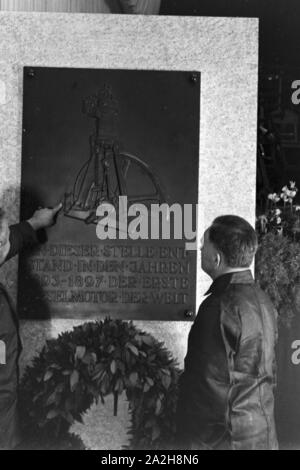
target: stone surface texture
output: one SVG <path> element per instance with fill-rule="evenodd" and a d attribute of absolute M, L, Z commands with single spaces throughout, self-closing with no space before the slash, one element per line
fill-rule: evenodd
<path fill-rule="evenodd" d="M 227 213 L 239 214 L 254 224 L 255 212 L 257 93 L 258 49 L 258 20 L 243 18 L 177 17 L 75 14 L 61 13 L 30 13 L 0 12 L 0 81 L 2 90 L 0 104 L 0 205 L 5 207 L 10 223 L 19 221 L 19 202 L 21 167 L 23 67 L 28 66 L 161 70 L 195 70 L 201 72 L 200 165 L 199 177 L 199 210 L 203 209 L 199 224 L 199 235 L 216 216 Z M 120 404 L 118 417 L 114 419 L 112 411 L 101 405 L 92 408 L 86 418 L 86 425 L 76 428 L 89 448 L 112 449 L 120 446 L 126 441 L 124 429 L 128 420 L 126 401 Z M 47 338 L 56 337 L 60 332 L 71 328 L 81 322 L 75 320 L 55 320 L 44 322 L 22 321 L 21 330 L 24 347 L 21 363 L 21 369 L 39 352 Z M 182 366 L 186 348 L 187 338 L 191 322 L 135 322 L 138 327 L 151 333 L 158 339 L 164 341 Z M 1 268 L 1 282 L 5 284 L 13 300 L 16 301 L 17 283 L 17 259 L 13 259 Z M 197 307 L 210 282 L 199 266 L 197 282 Z M 111 413 L 112 419 L 108 420 L 107 413 Z"/>

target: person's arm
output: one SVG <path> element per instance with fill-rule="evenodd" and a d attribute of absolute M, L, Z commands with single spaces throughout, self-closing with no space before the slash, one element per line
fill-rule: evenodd
<path fill-rule="evenodd" d="M 17 224 L 11 225 L 9 228 L 9 234 L 10 248 L 8 253 L 6 257 L 6 261 L 17 254 L 26 247 L 33 246 L 38 242 L 35 230 L 32 227 L 26 220 Z"/>
<path fill-rule="evenodd" d="M 239 308 L 235 305 L 225 298 L 221 303 L 220 327 L 227 358 L 227 363 L 229 378 L 229 388 L 226 409 L 226 415 L 224 418 L 227 425 L 227 429 L 230 434 L 231 441 L 235 443 L 239 438 L 239 432 L 238 417 L 238 413 L 233 416 L 233 403 L 235 400 L 237 395 L 242 392 L 243 387 L 242 383 L 244 375 L 237 374 L 237 364 L 240 351 L 240 346 L 242 334 L 242 323 Z"/>
<path fill-rule="evenodd" d="M 23 248 L 32 246 L 38 242 L 36 234 L 36 231 L 40 229 L 50 227 L 54 222 L 56 214 L 58 213 L 62 206 L 62 204 L 58 204 L 55 208 L 51 209 L 45 208 L 37 210 L 30 219 L 10 226 L 10 232 L 9 237 L 10 247 L 7 255 L 5 260 L 7 260 L 19 253 Z"/>
<path fill-rule="evenodd" d="M 252 299 L 229 300 L 222 309 L 221 324 L 225 349 L 227 354 L 228 367 L 230 378 L 230 387 L 228 397 L 228 403 L 226 419 L 231 436 L 232 448 L 238 450 L 244 450 L 258 448 L 267 448 L 270 444 L 266 439 L 272 440 L 272 406 L 273 400 L 271 388 L 272 374 L 272 349 L 274 330 L 274 326 L 271 313 L 266 311 L 261 314 L 262 310 L 266 309 L 266 305 L 255 300 L 255 292 Z"/>

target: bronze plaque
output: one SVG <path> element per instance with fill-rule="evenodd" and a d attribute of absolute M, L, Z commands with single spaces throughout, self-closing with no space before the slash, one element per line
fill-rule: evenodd
<path fill-rule="evenodd" d="M 161 239 L 161 227 L 158 236 L 152 237 L 150 227 L 150 214 L 146 215 L 144 229 L 149 227 L 149 234 L 132 239 L 126 227 L 135 218 L 130 214 L 125 229 L 121 222 L 120 196 L 126 199 L 127 206 L 122 205 L 123 216 L 131 205 L 141 204 L 148 209 L 153 206 L 194 205 L 194 231 L 198 186 L 200 88 L 200 73 L 189 71 L 157 71 L 103 70 L 26 67 L 24 71 L 23 128 L 21 190 L 21 220 L 28 219 L 38 207 L 52 207 L 60 201 L 64 204 L 54 226 L 39 234 L 41 244 L 21 254 L 19 260 L 18 306 L 20 317 L 42 319 L 53 318 L 90 318 L 110 316 L 125 319 L 164 320 L 188 320 L 195 311 L 196 283 L 196 250 L 185 250 L 185 238 L 175 238 L 172 230 L 168 239 Z M 100 239 L 97 229 L 100 218 L 97 208 L 103 203 L 107 203 L 116 208 L 115 238 Z M 171 228 L 174 216 L 171 210 L 160 217 L 169 219 Z"/>

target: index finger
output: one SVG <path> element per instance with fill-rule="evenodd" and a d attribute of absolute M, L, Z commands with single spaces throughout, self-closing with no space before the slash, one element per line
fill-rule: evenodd
<path fill-rule="evenodd" d="M 53 213 L 54 214 L 55 214 L 62 208 L 63 204 L 61 203 L 60 203 L 52 209 Z"/>

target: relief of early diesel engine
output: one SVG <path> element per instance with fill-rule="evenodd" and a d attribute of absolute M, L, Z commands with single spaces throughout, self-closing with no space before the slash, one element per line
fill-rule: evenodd
<path fill-rule="evenodd" d="M 18 313 L 21 318 L 40 319 L 62 318 L 91 320 L 109 317 L 127 320 L 186 321 L 188 312 L 195 312 L 197 252 L 186 250 L 184 236 L 185 204 L 196 205 L 198 199 L 199 163 L 200 75 L 186 71 L 54 68 L 29 66 L 24 68 L 23 119 L 20 218 L 27 221 L 38 207 L 53 207 L 61 201 L 64 205 L 55 223 L 47 232 L 47 237 L 39 233 L 42 243 L 23 252 L 19 258 L 18 287 Z"/>
<path fill-rule="evenodd" d="M 83 100 L 82 112 L 94 120 L 94 130 L 89 139 L 90 155 L 79 170 L 75 178 L 72 190 L 66 193 L 64 197 L 64 215 L 81 220 L 88 224 L 97 223 L 98 219 L 96 214 L 97 208 L 101 203 L 110 203 L 115 207 L 116 211 L 120 211 L 119 202 L 119 196 L 127 196 L 128 204 L 141 203 L 147 206 L 154 203 L 159 204 L 163 203 L 166 199 L 159 180 L 150 166 L 138 157 L 123 150 L 118 137 L 118 130 L 120 118 L 118 101 L 113 94 L 111 86 L 106 85 L 96 93 Z"/>

